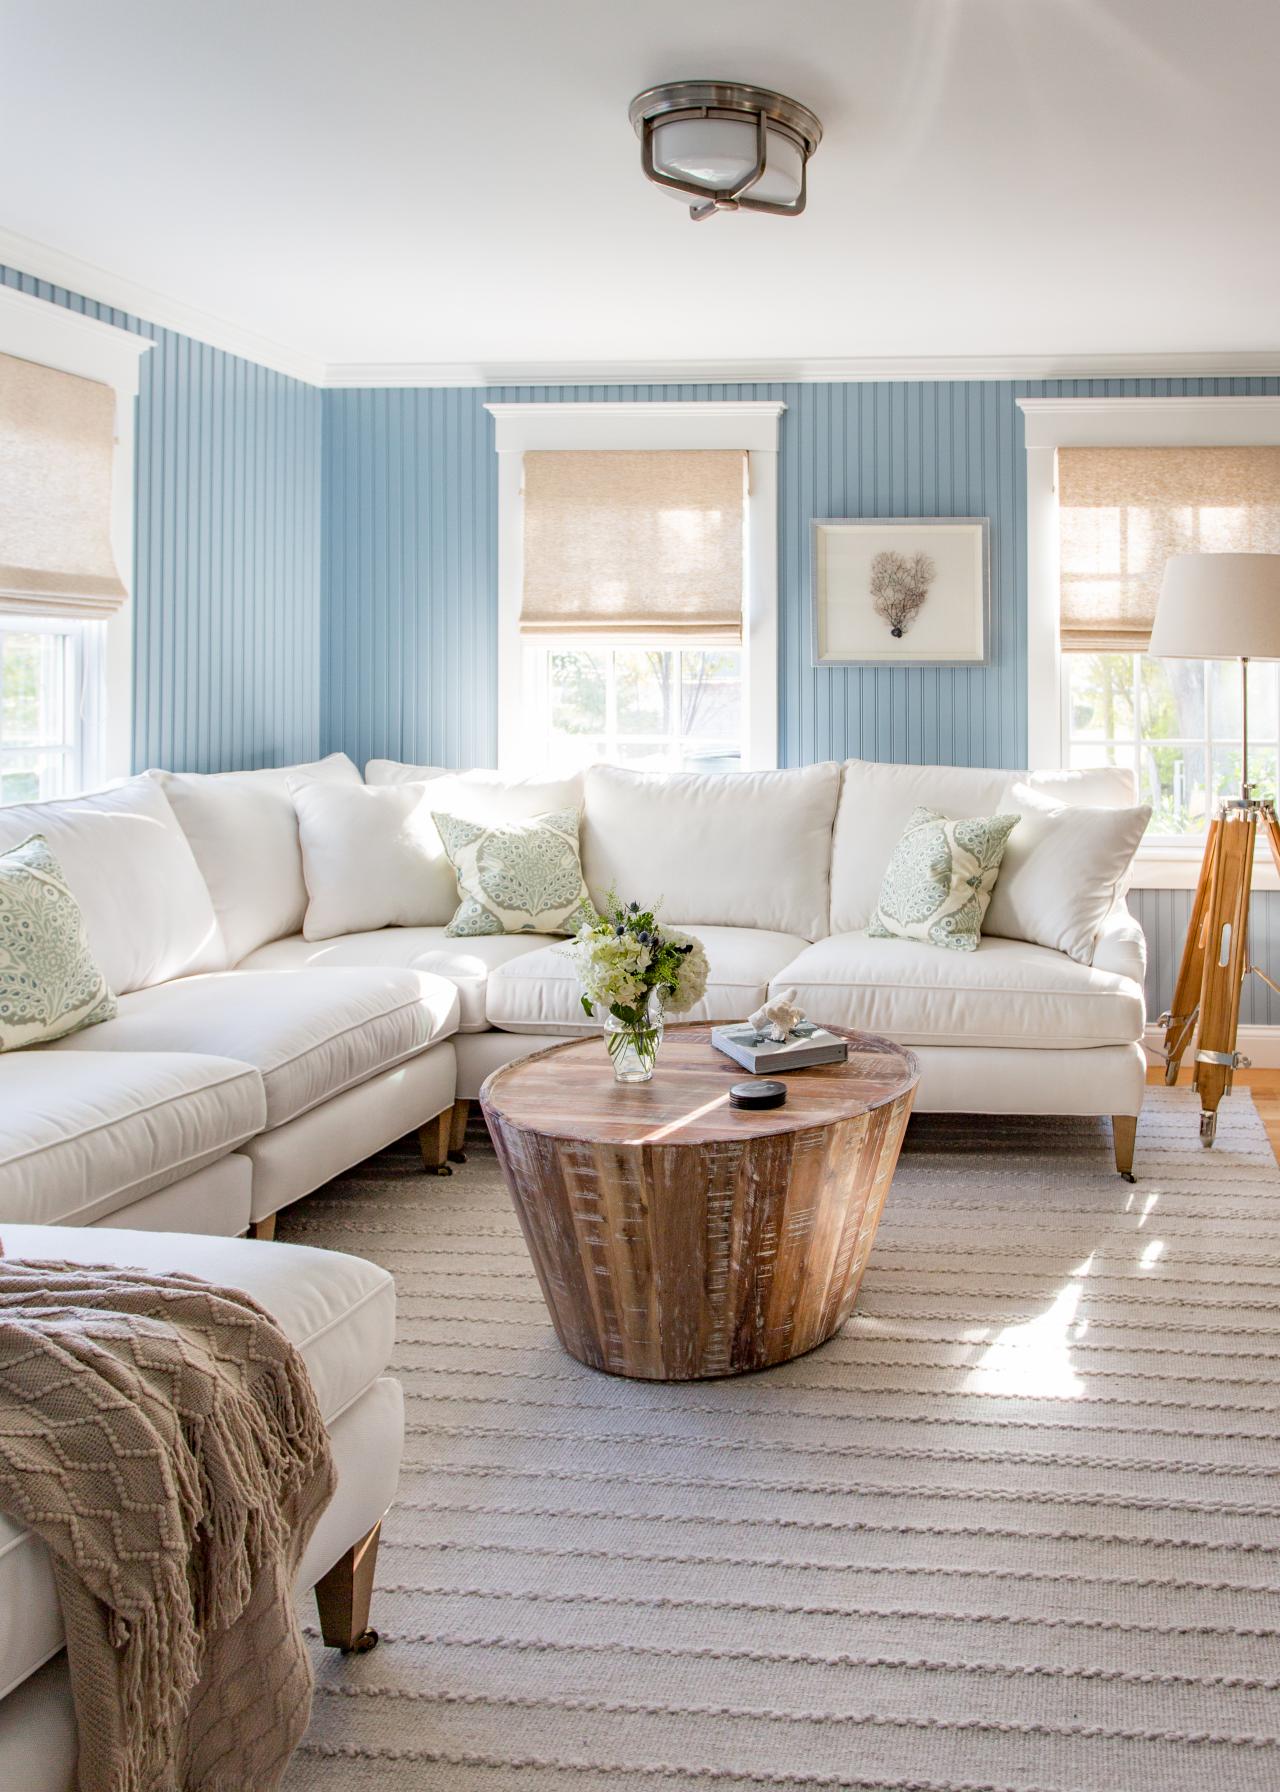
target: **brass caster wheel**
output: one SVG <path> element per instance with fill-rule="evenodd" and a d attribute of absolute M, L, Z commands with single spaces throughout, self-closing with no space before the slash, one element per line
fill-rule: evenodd
<path fill-rule="evenodd" d="M 345 1655 L 352 1654 L 365 1654 L 376 1648 L 379 1642 L 379 1634 L 375 1629 L 369 1628 L 360 1634 L 354 1641 L 349 1648 L 345 1648 L 340 1652 Z"/>
<path fill-rule="evenodd" d="M 452 1166 L 447 1162 L 435 1167 L 434 1174 L 438 1177 L 447 1177 L 453 1174 Z"/>
<path fill-rule="evenodd" d="M 1132 1171 L 1119 1171 L 1122 1180 L 1131 1185 L 1136 1183 L 1136 1177 Z"/>
<path fill-rule="evenodd" d="M 1208 1148 L 1212 1146 L 1216 1135 L 1217 1115 L 1216 1111 L 1203 1110 L 1200 1116 L 1199 1135 L 1202 1146 Z"/>
<path fill-rule="evenodd" d="M 460 1149 L 456 1150 L 450 1150 L 447 1155 L 450 1163 L 461 1165 L 467 1163 L 467 1156 L 465 1150 Z"/>

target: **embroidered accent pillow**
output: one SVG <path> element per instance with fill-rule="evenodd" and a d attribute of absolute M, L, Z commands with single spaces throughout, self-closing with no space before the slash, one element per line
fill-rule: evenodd
<path fill-rule="evenodd" d="M 890 861 L 868 929 L 870 936 L 910 939 L 957 951 L 974 951 L 978 948 L 982 920 L 989 903 L 1008 836 L 1020 818 L 1017 814 L 952 821 L 931 808 L 915 808 Z"/>
<path fill-rule="evenodd" d="M 35 835 L 0 855 L 0 1052 L 57 1039 L 116 1015 L 117 1002 L 89 950 L 82 912 L 65 880 L 60 865 L 42 836 Z"/>
<path fill-rule="evenodd" d="M 571 935 L 583 924 L 597 918 L 582 875 L 579 847 L 580 812 L 576 808 L 547 813 L 527 821 L 492 824 L 475 823 L 446 813 L 433 812 L 433 819 L 457 877 L 460 904 L 445 932 L 450 937 L 524 933 Z"/>

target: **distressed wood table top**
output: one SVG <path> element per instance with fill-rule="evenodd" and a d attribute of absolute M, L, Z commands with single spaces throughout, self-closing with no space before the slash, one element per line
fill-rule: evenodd
<path fill-rule="evenodd" d="M 850 1042 L 847 1063 L 807 1067 L 780 1075 L 788 1090 L 784 1107 L 760 1111 L 736 1109 L 728 1103 L 731 1084 L 753 1080 L 750 1073 L 710 1045 L 710 1023 L 668 1025 L 651 1083 L 619 1086 L 599 1036 L 556 1046 L 498 1069 L 488 1077 L 481 1095 L 486 1109 L 508 1126 L 552 1138 L 616 1144 L 703 1145 L 734 1139 L 764 1138 L 843 1121 L 891 1103 L 910 1090 L 918 1079 L 918 1063 L 910 1052 L 883 1038 L 836 1027 L 827 1029 Z"/>

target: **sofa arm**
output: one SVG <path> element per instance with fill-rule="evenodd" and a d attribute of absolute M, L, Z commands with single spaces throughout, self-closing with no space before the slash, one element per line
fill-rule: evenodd
<path fill-rule="evenodd" d="M 1142 928 L 1121 898 L 1112 908 L 1095 941 L 1092 962 L 1094 968 L 1130 978 L 1140 984 L 1144 983 L 1147 959 L 1146 942 Z"/>

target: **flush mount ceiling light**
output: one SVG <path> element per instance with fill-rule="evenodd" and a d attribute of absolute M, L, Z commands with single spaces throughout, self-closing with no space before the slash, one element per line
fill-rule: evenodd
<path fill-rule="evenodd" d="M 643 170 L 650 180 L 674 194 L 691 198 L 690 216 L 698 221 L 722 210 L 746 209 L 786 216 L 797 216 L 806 208 L 806 163 L 821 142 L 821 123 L 807 107 L 779 93 L 747 85 L 709 81 L 681 81 L 647 89 L 630 102 L 629 117 L 641 141 Z"/>

